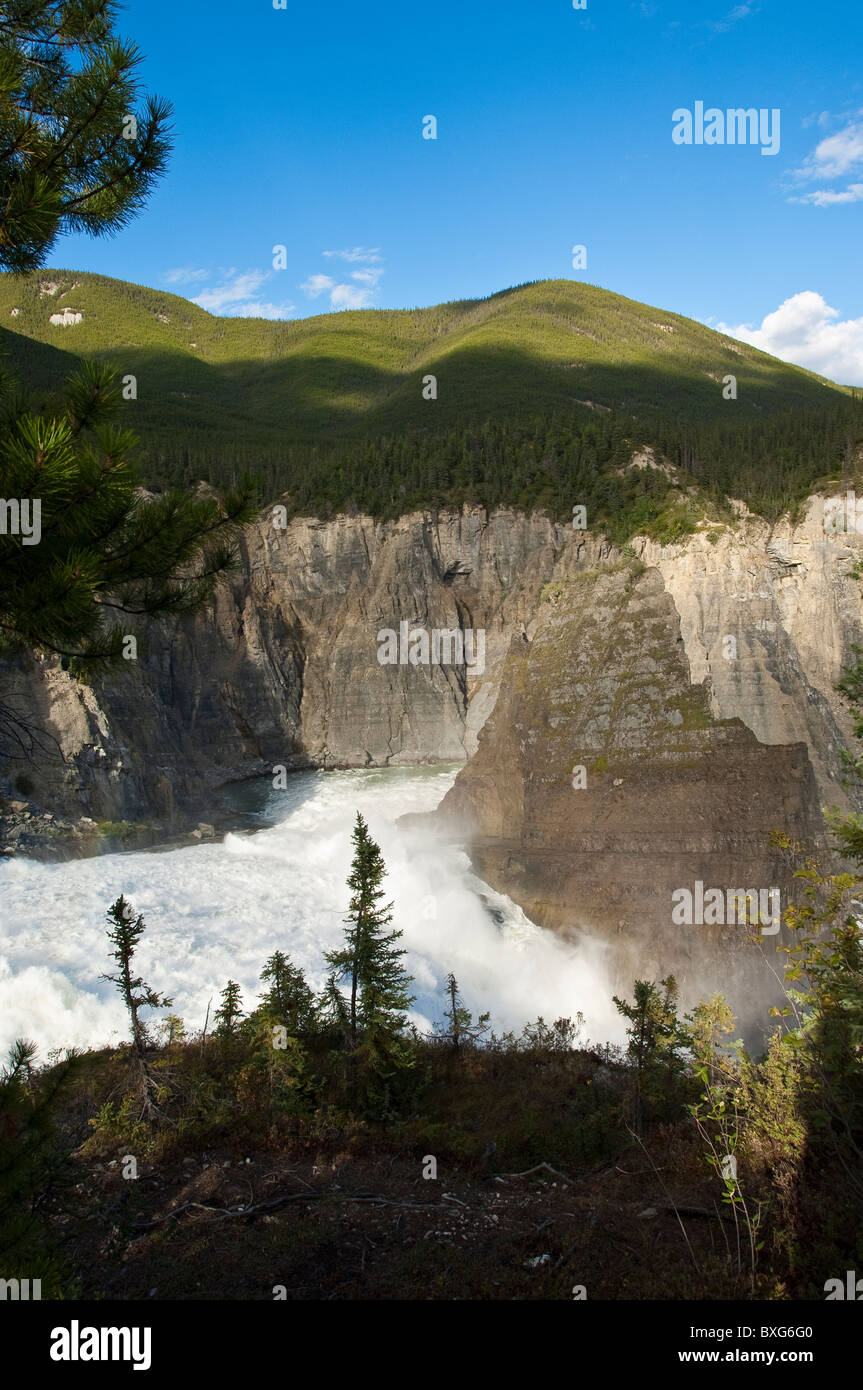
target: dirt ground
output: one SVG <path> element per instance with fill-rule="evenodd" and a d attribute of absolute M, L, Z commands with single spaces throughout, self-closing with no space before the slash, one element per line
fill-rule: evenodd
<path fill-rule="evenodd" d="M 719 1215 L 709 1181 L 698 1190 L 669 1190 L 636 1147 L 613 1164 L 577 1180 L 545 1168 L 523 1177 L 440 1172 L 437 1180 L 423 1178 L 421 1163 L 391 1156 L 294 1161 L 278 1154 L 257 1152 L 240 1157 L 214 1152 L 150 1170 L 143 1164 L 137 1179 L 124 1179 L 121 1163 L 82 1163 L 80 1179 L 54 1219 L 80 1276 L 79 1297 L 100 1299 L 235 1300 L 538 1299 L 668 1299 L 747 1296 L 748 1280 L 729 1275 L 728 1249 L 736 1249 L 733 1223 Z M 759 1289 L 758 1298 L 782 1296 L 780 1290 Z"/>

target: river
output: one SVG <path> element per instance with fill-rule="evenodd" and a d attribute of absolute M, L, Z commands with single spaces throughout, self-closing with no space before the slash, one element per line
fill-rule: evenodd
<path fill-rule="evenodd" d="M 274 790 L 267 779 L 235 791 L 236 808 L 262 827 L 171 850 L 112 854 L 57 864 L 17 858 L 0 861 L 0 1048 L 4 1053 L 17 1036 L 33 1038 L 43 1061 L 54 1048 L 103 1046 L 128 1037 L 128 1019 L 114 987 L 99 977 L 113 970 L 106 937 L 105 910 L 122 892 L 148 924 L 135 959 L 140 975 L 160 993 L 171 995 L 189 1030 L 199 1029 L 229 977 L 241 983 L 246 1009 L 255 1005 L 264 960 L 277 948 L 287 953 L 317 990 L 326 976 L 321 952 L 341 944 L 352 848 L 350 834 L 356 811 L 361 810 L 382 850 L 388 873 L 383 885 L 394 906 L 393 927 L 402 930 L 416 1000 L 410 1017 L 424 1030 L 441 1016 L 443 980 L 451 969 L 457 977 L 467 1006 L 477 1013 L 491 1010 L 495 1030 L 517 1028 L 541 1014 L 547 1021 L 583 1012 L 592 1040 L 620 1039 L 622 1031 L 602 969 L 602 947 L 585 936 L 577 946 L 535 926 L 510 899 L 493 891 L 472 873 L 464 851 L 438 842 L 432 831 L 400 828 L 398 816 L 434 809 L 454 780 L 454 766 L 297 773 L 284 790 Z"/>

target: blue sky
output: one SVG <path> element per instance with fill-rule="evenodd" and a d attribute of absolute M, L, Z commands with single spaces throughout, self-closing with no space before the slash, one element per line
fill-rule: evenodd
<path fill-rule="evenodd" d="M 178 292 L 214 311 L 294 318 L 346 307 L 407 307 L 481 296 L 520 282 L 550 277 L 580 278 L 639 300 L 703 320 L 837 379 L 863 385 L 863 6 L 806 0 L 643 0 L 591 0 L 577 11 L 570 0 L 437 0 L 432 4 L 288 0 L 284 10 L 262 0 L 129 0 L 119 27 L 143 49 L 145 86 L 174 102 L 177 144 L 169 172 L 143 214 L 112 241 L 66 237 L 53 249 L 52 265 L 98 272 Z M 781 111 L 779 152 L 765 156 L 759 144 L 675 144 L 672 114 L 699 101 L 722 111 L 739 107 Z M 437 118 L 437 140 L 422 139 L 424 116 Z M 587 247 L 587 267 L 572 269 L 575 244 Z M 286 269 L 272 268 L 275 245 L 286 246 Z"/>

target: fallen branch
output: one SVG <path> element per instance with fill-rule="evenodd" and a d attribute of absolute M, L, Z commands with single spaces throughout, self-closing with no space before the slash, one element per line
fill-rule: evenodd
<path fill-rule="evenodd" d="M 281 1195 L 251 1206 L 222 1208 L 214 1204 L 198 1202 L 188 1202 L 162 1216 L 146 1222 L 136 1221 L 133 1225 L 135 1229 L 141 1231 L 148 1230 L 177 1217 L 187 1210 L 196 1209 L 217 1214 L 221 1218 L 245 1218 L 267 1212 L 271 1212 L 294 1202 L 310 1202 L 324 1199 L 336 1202 L 359 1202 L 379 1206 L 405 1209 L 445 1211 L 449 1209 L 439 1202 L 419 1203 L 394 1201 L 381 1194 L 336 1194 L 325 1191 L 311 1191 Z"/>
<path fill-rule="evenodd" d="M 674 1211 L 684 1216 L 703 1217 L 714 1219 L 719 1215 L 720 1220 L 724 1219 L 722 1214 L 711 1208 L 677 1202 L 670 1199 L 666 1200 L 656 1199 L 652 1205 L 663 1210 Z"/>
<path fill-rule="evenodd" d="M 596 1178 L 605 1176 L 615 1171 L 622 1171 L 615 1165 L 606 1166 L 600 1169 L 595 1169 L 575 1179 L 570 1178 L 560 1172 L 545 1161 L 523 1172 L 517 1173 L 494 1174 L 493 1179 L 499 1181 L 506 1181 L 528 1177 L 539 1172 L 547 1172 L 557 1179 L 571 1186 L 577 1186 Z"/>
<path fill-rule="evenodd" d="M 523 1172 L 515 1173 L 495 1174 L 494 1179 L 504 1181 L 515 1180 L 531 1176 L 536 1173 L 543 1171 L 547 1172 L 568 1185 L 575 1186 L 578 1182 L 582 1182 L 586 1179 L 573 1180 L 559 1172 L 545 1161 Z"/>

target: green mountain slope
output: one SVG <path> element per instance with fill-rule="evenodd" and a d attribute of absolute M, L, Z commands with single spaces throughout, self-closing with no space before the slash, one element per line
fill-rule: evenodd
<path fill-rule="evenodd" d="M 608 483 L 632 444 L 653 443 L 713 492 L 733 490 L 762 510 L 774 511 L 800 495 L 812 478 L 834 469 L 854 404 L 847 390 L 684 318 L 576 281 L 530 283 L 483 299 L 401 311 L 348 311 L 288 322 L 216 317 L 178 296 L 91 274 L 45 269 L 26 278 L 0 274 L 0 344 L 27 383 L 47 391 L 55 389 L 80 357 L 104 358 L 137 380 L 138 400 L 129 405 L 128 422 L 143 438 L 146 477 L 151 483 L 223 481 L 247 466 L 255 467 L 271 492 L 289 492 L 296 506 L 321 511 L 349 504 L 392 515 L 410 506 L 467 500 L 548 506 L 568 513 L 574 487 L 606 516 L 633 500 Z M 737 380 L 737 400 L 723 400 L 722 380 L 731 373 Z M 437 378 L 437 400 L 423 399 L 423 377 Z M 74 322 L 50 323 L 64 314 Z"/>
<path fill-rule="evenodd" d="M 840 388 L 694 322 L 578 282 L 554 281 L 531 284 L 479 300 L 404 311 L 350 311 L 289 322 L 216 317 L 176 296 L 91 274 L 45 271 L 23 278 L 0 275 L 0 323 L 22 337 L 79 356 L 103 356 L 137 377 L 143 428 L 198 419 L 217 430 L 236 420 L 308 437 L 321 433 L 376 434 L 522 415 L 526 411 L 559 411 L 589 401 L 634 415 L 672 407 L 706 417 L 821 405 Z M 438 377 L 439 395 L 434 403 L 422 400 L 421 378 L 428 373 Z M 729 372 L 738 378 L 738 401 L 723 402 L 720 381 Z M 50 318 L 66 309 L 83 314 L 79 324 L 52 326 Z"/>

